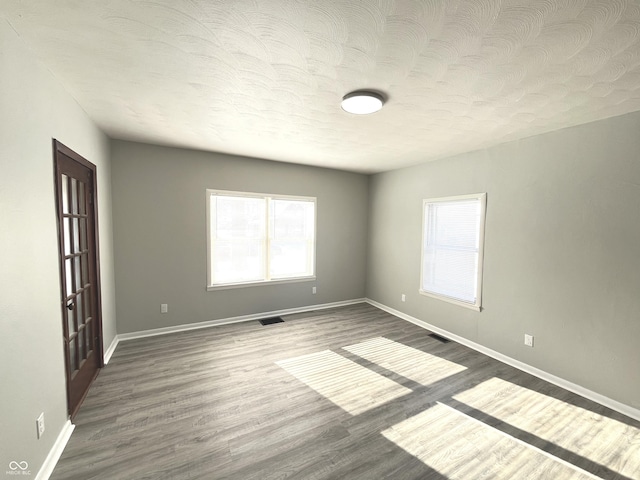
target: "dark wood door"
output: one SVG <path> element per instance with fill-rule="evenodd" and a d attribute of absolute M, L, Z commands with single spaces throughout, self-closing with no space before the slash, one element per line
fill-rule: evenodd
<path fill-rule="evenodd" d="M 103 366 L 98 259 L 98 242 L 96 192 L 96 166 L 60 143 L 54 140 L 54 148 L 61 279 L 61 306 L 63 321 L 63 340 L 66 365 L 68 404 L 69 413 L 72 419 L 77 412 L 99 370 Z"/>

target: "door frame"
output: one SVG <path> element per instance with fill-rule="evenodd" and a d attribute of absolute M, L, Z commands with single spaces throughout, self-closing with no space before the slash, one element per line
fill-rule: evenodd
<path fill-rule="evenodd" d="M 64 274 L 64 242 L 60 219 L 62 218 L 61 203 L 61 193 L 58 187 L 58 161 L 59 155 L 63 155 L 90 170 L 92 189 L 92 196 L 89 208 L 93 217 L 93 226 L 89 237 L 93 237 L 94 249 L 93 261 L 95 265 L 95 286 L 94 291 L 95 299 L 95 352 L 97 356 L 98 372 L 104 365 L 104 357 L 101 298 L 100 263 L 98 208 L 97 167 L 92 163 L 69 148 L 54 138 L 52 141 L 53 145 L 54 169 L 54 188 L 56 208 L 56 225 L 58 236 L 58 250 L 60 283 L 61 321 L 65 319 L 66 302 L 64 296 L 65 281 Z M 72 411 L 68 361 L 66 352 L 63 348 L 65 360 L 65 377 L 67 396 L 67 408 L 69 417 L 73 419 L 83 401 L 87 393 L 86 391 L 74 411 Z"/>

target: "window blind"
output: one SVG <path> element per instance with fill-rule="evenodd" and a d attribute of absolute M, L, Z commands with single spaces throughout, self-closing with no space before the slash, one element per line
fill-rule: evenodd
<path fill-rule="evenodd" d="M 424 216 L 422 281 L 421 290 L 424 292 L 446 297 L 472 305 L 479 305 L 479 274 L 481 255 L 481 227 L 483 223 L 484 196 L 471 198 L 464 197 L 444 200 L 426 200 L 424 206 Z"/>

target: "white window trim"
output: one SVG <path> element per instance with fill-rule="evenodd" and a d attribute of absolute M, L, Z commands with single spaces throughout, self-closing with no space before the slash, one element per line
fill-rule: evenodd
<path fill-rule="evenodd" d="M 312 281 L 316 280 L 316 274 L 317 226 L 317 197 L 298 196 L 252 192 L 232 191 L 213 189 L 206 189 L 206 220 L 207 240 L 206 244 L 207 256 L 207 291 L 211 291 L 267 285 L 294 283 Z M 268 198 L 276 200 L 299 200 L 312 202 L 314 207 L 314 246 L 311 260 L 313 275 L 298 277 L 279 278 L 264 280 L 218 284 L 212 284 L 211 257 L 211 203 L 210 199 L 211 195 L 231 196 L 259 198 L 263 199 Z M 267 217 L 267 230 L 269 223 Z"/>
<path fill-rule="evenodd" d="M 316 280 L 316 276 L 295 277 L 282 279 L 277 279 L 257 281 L 230 283 L 217 285 L 207 285 L 207 291 L 225 290 L 229 289 L 251 287 L 265 285 L 284 284 L 291 283 L 310 282 Z"/>
<path fill-rule="evenodd" d="M 482 290 L 483 268 L 484 245 L 486 214 L 486 193 L 472 194 L 424 199 L 422 213 L 422 236 L 421 247 L 420 280 L 419 293 L 423 295 L 477 311 L 481 311 L 482 307 Z M 477 282 L 477 291 L 475 303 L 466 302 L 458 299 L 435 293 L 426 291 L 422 289 L 424 272 L 424 245 L 426 232 L 425 225 L 425 211 L 427 204 L 441 202 L 468 200 L 475 199 L 480 200 L 481 212 L 480 211 L 481 219 L 479 229 L 478 263 Z"/>

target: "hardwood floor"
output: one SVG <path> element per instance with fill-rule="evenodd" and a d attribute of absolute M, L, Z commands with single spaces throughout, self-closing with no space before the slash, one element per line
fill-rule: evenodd
<path fill-rule="evenodd" d="M 368 305 L 364 304 L 282 317 L 286 322 L 262 327 L 257 321 L 122 342 L 96 381 L 75 420 L 76 428 L 51 479 L 155 479 L 443 479 L 640 479 L 640 423 L 453 342 L 442 343 L 428 336 L 429 332 Z"/>

